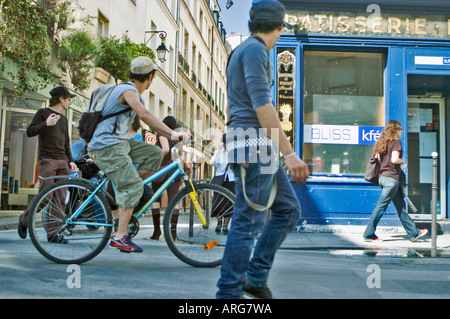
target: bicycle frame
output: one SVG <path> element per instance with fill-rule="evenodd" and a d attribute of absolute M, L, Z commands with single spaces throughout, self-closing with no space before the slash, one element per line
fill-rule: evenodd
<path fill-rule="evenodd" d="M 177 168 L 172 174 L 158 189 L 153 195 L 149 201 L 135 214 L 135 218 L 139 219 L 142 214 L 154 203 L 177 177 L 181 175 L 185 175 L 180 159 L 177 159 L 162 169 L 153 174 L 144 180 L 142 184 L 147 185 L 163 175 L 168 172 L 172 170 L 176 167 Z"/>
<path fill-rule="evenodd" d="M 189 178 L 185 173 L 179 158 L 178 158 L 165 167 L 161 169 L 144 180 L 142 184 L 147 185 L 163 175 L 176 168 L 176 169 L 171 175 L 158 189 L 147 203 L 135 214 L 135 218 L 139 219 L 142 215 L 161 195 L 178 176 L 183 175 L 183 180 L 189 191 L 189 195 L 192 201 L 201 221 L 204 227 L 207 224 L 197 200 L 197 194 L 191 180 Z M 102 226 L 107 227 L 111 227 L 114 225 L 110 224 L 97 222 L 74 221 L 89 204 L 93 201 L 95 194 L 101 191 L 109 179 L 105 178 L 99 183 L 95 189 L 75 212 L 75 213 L 66 220 L 65 226 L 70 225 Z"/>

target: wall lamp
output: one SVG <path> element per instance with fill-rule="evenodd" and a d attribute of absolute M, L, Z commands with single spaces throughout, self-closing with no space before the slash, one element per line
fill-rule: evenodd
<path fill-rule="evenodd" d="M 165 45 L 165 40 L 168 34 L 164 31 L 145 31 L 145 35 L 148 33 L 152 34 L 151 35 L 149 39 L 145 41 L 146 46 L 147 44 L 152 38 L 155 34 L 159 34 L 160 40 L 161 38 L 161 43 L 156 50 L 158 60 L 159 59 L 163 64 L 166 60 L 166 57 L 168 50 L 166 46 Z"/>

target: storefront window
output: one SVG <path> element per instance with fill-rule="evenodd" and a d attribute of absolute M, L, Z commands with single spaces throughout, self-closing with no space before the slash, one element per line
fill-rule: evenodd
<path fill-rule="evenodd" d="M 373 146 L 378 138 L 384 124 L 384 96 L 383 87 L 384 53 L 352 53 L 346 52 L 304 51 L 304 136 L 303 158 L 307 162 L 312 173 L 321 174 L 363 174 L 367 165 L 367 161 L 373 152 Z"/>
<path fill-rule="evenodd" d="M 5 134 L 3 155 L 2 168 L 2 208 L 9 208 L 5 205 L 14 206 L 24 206 L 28 205 L 29 199 L 29 195 L 35 195 L 37 188 L 35 185 L 38 181 L 38 175 L 36 170 L 37 162 L 37 147 L 38 141 L 37 137 L 28 138 L 26 134 L 26 130 L 35 113 L 18 112 L 14 111 L 6 111 L 3 123 L 5 126 Z"/>

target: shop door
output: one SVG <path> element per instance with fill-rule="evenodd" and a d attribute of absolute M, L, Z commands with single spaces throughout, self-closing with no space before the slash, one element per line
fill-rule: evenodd
<path fill-rule="evenodd" d="M 407 172 L 407 178 L 408 186 L 407 190 L 408 196 L 411 201 L 417 209 L 416 213 L 408 206 L 408 212 L 413 219 L 426 220 L 431 219 L 432 205 L 432 179 L 433 165 L 432 152 L 438 152 L 438 182 L 437 216 L 439 220 L 445 215 L 446 207 L 445 165 L 446 161 L 445 156 L 446 152 L 445 145 L 445 127 L 444 123 L 445 115 L 445 104 L 443 99 L 439 98 L 408 98 Z"/>

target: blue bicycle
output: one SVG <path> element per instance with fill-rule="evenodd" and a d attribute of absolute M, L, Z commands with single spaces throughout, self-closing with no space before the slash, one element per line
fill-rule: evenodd
<path fill-rule="evenodd" d="M 30 237 L 34 245 L 41 254 L 54 262 L 69 264 L 86 262 L 98 255 L 108 243 L 116 223 L 116 218 L 113 217 L 105 187 L 108 180 L 107 176 L 101 176 L 96 183 L 77 177 L 56 182 L 39 193 L 32 203 L 28 223 Z M 182 176 L 184 185 L 169 203 L 164 213 L 163 226 L 165 239 L 172 252 L 183 262 L 196 267 L 214 267 L 221 264 L 226 237 L 216 230 L 221 227 L 223 219 L 231 217 L 236 196 L 224 187 L 207 183 L 193 182 L 185 173 L 180 159 L 177 157 L 171 164 L 161 169 L 143 181 L 145 186 L 164 174 L 173 171 L 167 181 L 156 191 L 148 202 L 133 216 L 128 228 L 130 236 L 135 236 L 139 229 L 138 220 L 177 177 Z M 178 154 L 179 149 L 173 147 L 172 154 Z"/>

